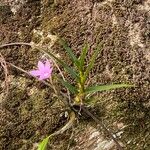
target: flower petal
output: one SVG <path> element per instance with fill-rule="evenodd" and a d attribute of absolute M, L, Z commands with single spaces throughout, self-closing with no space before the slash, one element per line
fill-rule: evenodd
<path fill-rule="evenodd" d="M 51 65 L 49 61 L 47 60 L 46 59 L 45 67 L 47 68 L 51 68 Z"/>
<path fill-rule="evenodd" d="M 33 70 L 28 73 L 31 74 L 32 76 L 36 76 L 35 77 L 40 76 L 40 74 L 41 74 L 39 70 Z"/>
<path fill-rule="evenodd" d="M 42 71 L 40 72 L 44 71 L 45 67 L 44 63 L 40 61 L 38 61 L 38 67 L 39 71 Z"/>
<path fill-rule="evenodd" d="M 39 80 L 43 80 L 49 78 L 47 77 L 43 75 L 42 74 L 39 78 Z"/>
<path fill-rule="evenodd" d="M 50 71 L 51 73 L 52 68 L 52 64 L 47 60 L 45 64 L 45 71 L 49 73 Z"/>

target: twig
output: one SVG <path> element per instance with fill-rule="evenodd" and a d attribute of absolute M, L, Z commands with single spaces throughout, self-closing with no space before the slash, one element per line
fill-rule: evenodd
<path fill-rule="evenodd" d="M 70 116 L 69 114 L 70 118 L 67 124 L 64 126 L 59 130 L 49 136 L 50 137 L 58 135 L 63 133 L 70 128 L 73 124 L 76 118 L 75 116 L 75 112 L 73 111 L 71 111 Z"/>
<path fill-rule="evenodd" d="M 52 60 L 54 63 L 60 74 L 63 80 L 66 81 L 66 80 L 60 68 L 57 64 L 55 60 L 50 56 L 48 55 Z M 69 99 L 71 99 L 69 90 L 67 88 L 67 96 L 68 94 L 69 103 L 72 101 Z M 52 83 L 52 78 L 51 81 Z M 53 84 L 53 86 L 54 86 L 54 85 Z M 56 90 L 55 91 L 56 93 Z"/>
<path fill-rule="evenodd" d="M 83 106 L 82 105 L 82 110 L 87 114 L 98 124 L 106 131 L 108 135 L 111 135 L 109 136 L 113 139 L 117 146 L 119 150 L 123 150 L 123 148 L 122 147 L 113 135 L 106 127 L 101 121 L 97 118 L 87 109 Z"/>
<path fill-rule="evenodd" d="M 5 95 L 4 99 L 6 99 L 8 95 L 9 90 L 9 86 L 8 73 L 9 75 L 7 65 L 5 60 L 2 54 L 0 52 L 0 63 L 4 70 L 5 77 L 5 81 L 3 82 L 5 82 L 5 86 L 6 90 L 5 91 Z"/>
<path fill-rule="evenodd" d="M 16 43 L 12 43 L 4 44 L 0 45 L 0 48 L 11 46 L 18 45 L 24 45 L 32 47 L 33 45 L 31 43 L 19 42 L 14 42 Z"/>
<path fill-rule="evenodd" d="M 74 131 L 72 127 L 72 132 L 70 138 L 69 137 L 69 142 L 67 148 L 67 150 L 71 149 L 70 148 L 72 137 L 73 139 Z"/>
<path fill-rule="evenodd" d="M 72 127 L 76 119 L 75 112 L 73 111 L 71 111 L 70 116 L 69 114 L 70 118 L 69 121 L 59 130 L 53 133 L 47 137 L 49 139 L 53 137 L 54 136 L 58 136 L 56 135 L 62 134 L 66 131 Z"/>
<path fill-rule="evenodd" d="M 55 65 L 59 71 L 61 76 L 62 77 L 65 82 L 66 80 L 61 70 L 57 64 L 55 60 L 54 61 Z M 69 90 L 67 88 L 67 93 L 69 101 L 69 103 L 71 103 L 71 99 Z"/>
<path fill-rule="evenodd" d="M 54 91 L 57 96 L 58 94 L 58 93 L 53 83 L 52 77 L 50 77 L 50 82 Z"/>

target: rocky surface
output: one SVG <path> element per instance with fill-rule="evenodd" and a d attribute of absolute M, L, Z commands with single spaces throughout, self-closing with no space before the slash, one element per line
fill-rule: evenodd
<path fill-rule="evenodd" d="M 58 0 L 32 0 L 16 1 L 6 0 L 0 3 L 0 44 L 20 41 L 25 42 L 33 42 L 39 45 L 45 46 L 52 50 L 56 54 L 63 58 L 70 63 L 63 49 L 57 43 L 57 37 L 62 37 L 67 40 L 69 44 L 78 56 L 85 41 L 89 43 L 90 47 L 87 59 L 88 60 L 97 44 L 102 42 L 104 43 L 97 58 L 95 66 L 92 71 L 89 79 L 91 84 L 97 83 L 101 84 L 114 83 L 127 83 L 134 84 L 136 88 L 115 90 L 111 92 L 104 92 L 93 96 L 95 100 L 91 105 L 91 111 L 101 119 L 111 131 L 117 136 L 120 143 L 128 150 L 149 150 L 150 139 L 149 134 L 150 127 L 149 123 L 150 115 L 150 46 L 150 0 Z M 64 114 L 66 110 L 65 106 L 55 99 L 52 90 L 40 83 L 32 81 L 33 79 L 16 70 L 9 67 L 9 92 L 6 100 L 1 100 L 0 114 L 2 115 L 0 123 L 0 148 L 12 150 L 20 149 L 24 150 L 33 148 L 42 138 L 59 129 L 66 121 Z M 49 149 L 67 149 L 97 150 L 116 149 L 112 140 L 108 135 L 104 134 L 103 130 L 98 126 L 88 117 L 83 115 L 74 127 L 59 137 L 54 137 L 49 144 Z M 42 56 L 41 52 L 31 50 L 31 48 L 24 46 L 14 46 L 0 50 L 7 61 L 12 63 L 26 70 L 30 70 Z M 3 68 L 0 68 L 1 85 L 3 85 L 4 77 Z M 1 97 L 4 95 L 1 91 Z"/>

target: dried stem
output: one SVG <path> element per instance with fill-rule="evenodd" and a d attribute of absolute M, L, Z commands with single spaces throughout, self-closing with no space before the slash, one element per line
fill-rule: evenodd
<path fill-rule="evenodd" d="M 4 70 L 5 78 L 4 83 L 5 81 L 5 88 L 4 86 L 5 90 L 5 95 L 4 99 L 6 99 L 9 91 L 9 84 L 8 73 L 9 75 L 7 65 L 5 60 L 2 54 L 0 52 L 0 63 Z"/>
<path fill-rule="evenodd" d="M 69 114 L 70 118 L 67 124 L 64 126 L 59 130 L 50 135 L 49 137 L 55 136 L 63 133 L 70 128 L 73 124 L 76 118 L 75 115 L 74 111 L 71 111 L 70 116 Z"/>

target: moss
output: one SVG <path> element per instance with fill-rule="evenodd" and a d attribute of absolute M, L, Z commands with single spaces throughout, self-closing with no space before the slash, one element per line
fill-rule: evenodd
<path fill-rule="evenodd" d="M 10 143 L 6 143 L 3 139 L 1 142 L 2 147 L 6 149 L 14 149 L 18 149 L 25 146 L 25 147 L 29 144 L 31 148 L 33 142 L 38 142 L 40 138 L 41 140 L 42 135 L 44 135 L 52 133 L 56 128 L 60 126 L 59 122 L 61 123 L 60 113 L 64 111 L 63 110 L 62 107 L 60 103 L 55 104 L 55 100 L 53 97 L 53 92 L 48 88 L 38 89 L 33 86 L 35 85 L 30 85 L 30 89 L 28 86 L 28 79 L 24 78 L 16 78 L 12 80 L 10 89 L 11 91 L 8 96 L 7 100 L 2 103 L 3 107 L 8 110 L 15 119 L 8 127 L 7 121 L 5 118 L 4 121 L 5 121 L 3 126 L 2 127 L 2 131 L 0 136 L 4 139 L 6 138 L 2 137 L 4 136 L 8 139 Z M 23 143 L 23 140 L 26 140 L 26 143 Z M 18 137 L 19 141 L 15 139 Z M 7 136 L 7 134 L 9 130 L 9 134 Z M 25 88 L 28 87 L 28 89 Z"/>
<path fill-rule="evenodd" d="M 10 6 L 6 5 L 0 5 L 0 23 L 6 23 L 11 16 L 12 16 L 12 12 L 11 11 Z"/>
<path fill-rule="evenodd" d="M 89 47 L 90 47 L 87 60 L 89 59 L 97 43 L 104 42 L 100 52 L 97 58 L 96 63 L 90 75 L 91 84 L 100 83 L 98 84 L 119 83 L 131 83 L 136 85 L 136 88 L 126 89 L 119 89 L 111 92 L 101 93 L 94 97 L 97 101 L 92 103 L 92 112 L 98 115 L 100 114 L 107 126 L 116 131 L 119 129 L 114 126 L 114 122 L 122 122 L 126 128 L 121 129 L 123 132 L 121 140 L 128 149 L 138 150 L 143 149 L 149 149 L 148 141 L 149 129 L 150 127 L 148 122 L 149 118 L 149 107 L 147 104 L 149 101 L 149 83 L 148 81 L 149 77 L 148 60 L 145 53 L 146 49 L 138 46 L 130 46 L 129 28 L 138 22 L 142 30 L 141 35 L 144 40 L 145 47 L 148 47 L 149 43 L 148 25 L 148 16 L 146 12 L 138 10 L 136 7 L 144 2 L 137 0 L 131 0 L 123 1 L 117 0 L 103 4 L 102 1 L 75 1 L 71 4 L 69 0 L 65 1 L 53 1 L 43 0 L 41 5 L 39 1 L 34 2 L 28 1 L 27 5 L 24 5 L 19 12 L 16 20 L 12 19 L 10 13 L 8 16 L 10 23 L 8 21 L 9 31 L 16 31 L 8 34 L 4 32 L 2 38 L 2 42 L 15 41 L 19 40 L 29 42 L 32 38 L 36 43 L 40 43 L 41 37 L 36 37 L 32 32 L 32 30 L 40 25 L 40 29 L 45 33 L 55 34 L 66 39 L 77 55 L 79 55 L 82 46 L 85 41 L 89 42 Z M 11 85 L 11 93 L 9 93 L 9 98 L 2 106 L 11 113 L 11 124 L 4 123 L 1 135 L 3 140 L 1 144 L 3 149 L 30 149 L 32 142 L 37 142 L 48 134 L 52 133 L 64 123 L 59 115 L 65 108 L 60 103 L 56 103 L 52 93 L 47 87 L 43 87 L 43 85 L 31 82 L 22 78 L 19 79 L 20 72 L 13 70 L 13 73 L 16 78 L 15 84 Z M 14 63 L 27 70 L 29 70 L 34 63 L 38 56 L 36 51 L 32 52 L 25 47 L 20 48 L 20 52 L 16 46 L 15 48 L 2 50 L 3 55 L 5 56 L 7 61 Z M 68 131 L 67 135 L 63 135 L 57 138 L 52 140 L 51 149 L 61 149 L 66 148 L 70 134 Z M 65 59 L 68 64 L 72 65 L 66 56 L 66 54 L 62 48 L 56 43 L 53 47 L 54 52 L 60 54 L 63 59 Z M 81 118 L 79 129 L 81 132 L 84 122 Z M 113 14 L 116 18 L 116 24 L 113 24 Z M 50 43 L 49 39 L 45 39 L 45 44 Z M 7 29 L 7 26 L 3 24 L 3 31 Z M 22 33 L 18 37 L 18 31 Z M 31 24 L 27 21 L 31 19 Z M 86 119 L 85 113 L 83 118 Z M 25 138 L 25 142 L 21 140 Z M 55 147 L 56 143 L 59 147 Z M 38 19 L 38 16 L 43 19 Z"/>

